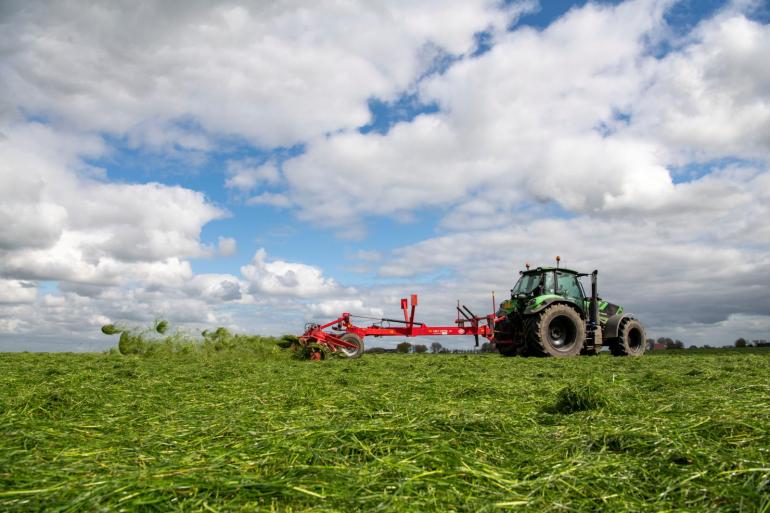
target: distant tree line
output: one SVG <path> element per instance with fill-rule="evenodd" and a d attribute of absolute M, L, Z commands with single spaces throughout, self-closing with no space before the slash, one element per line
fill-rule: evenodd
<path fill-rule="evenodd" d="M 683 349 L 686 345 L 680 340 L 675 340 L 668 337 L 660 337 L 657 339 L 647 339 L 647 350 L 674 349 Z M 749 341 L 741 337 L 734 341 L 732 347 L 738 348 L 757 347 L 770 347 L 770 342 L 765 339 L 756 339 Z M 716 349 L 721 346 L 712 346 L 708 344 L 701 345 L 703 346 L 691 345 L 687 346 L 688 349 Z"/>
<path fill-rule="evenodd" d="M 770 347 L 770 342 L 766 339 L 755 339 L 749 342 L 745 339 L 741 337 L 734 342 L 734 346 L 737 348 L 754 347 Z"/>

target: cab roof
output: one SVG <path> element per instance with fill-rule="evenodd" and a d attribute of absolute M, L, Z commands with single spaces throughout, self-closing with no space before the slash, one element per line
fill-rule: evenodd
<path fill-rule="evenodd" d="M 539 267 L 532 269 L 521 271 L 522 274 L 538 274 L 544 272 L 558 271 L 570 274 L 578 275 L 582 273 L 570 269 L 559 267 L 560 268 L 549 266 Z"/>

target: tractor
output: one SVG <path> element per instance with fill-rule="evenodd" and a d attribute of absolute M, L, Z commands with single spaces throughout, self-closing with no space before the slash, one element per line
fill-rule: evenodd
<path fill-rule="evenodd" d="M 299 343 L 310 350 L 312 359 L 322 359 L 328 351 L 355 359 L 363 353 L 365 337 L 467 336 L 473 335 L 478 346 L 480 336 L 488 339 L 503 356 L 544 356 L 565 357 L 597 354 L 605 344 L 612 354 L 618 356 L 641 356 L 645 351 L 645 330 L 641 323 L 621 307 L 601 299 L 597 292 L 598 271 L 587 274 L 559 267 L 560 257 L 556 256 L 556 267 L 538 267 L 532 270 L 527 264 L 511 292 L 510 298 L 501 303 L 497 312 L 484 316 L 476 316 L 468 307 L 457 304 L 457 316 L 453 326 L 431 326 L 415 321 L 415 310 L 418 303 L 417 294 L 412 294 L 410 302 L 405 298 L 400 301 L 404 319 L 381 318 L 366 328 L 353 324 L 354 317 L 367 318 L 343 312 L 340 317 L 323 325 L 312 323 L 306 326 L 304 334 L 299 337 Z M 590 276 L 591 292 L 586 295 L 580 279 Z"/>
<path fill-rule="evenodd" d="M 604 344 L 615 356 L 640 356 L 645 352 L 646 340 L 644 327 L 634 316 L 626 313 L 622 307 L 601 299 L 597 293 L 597 283 L 598 271 L 587 274 L 559 267 L 560 257 L 555 267 L 538 267 L 520 272 L 520 277 L 511 291 L 511 298 L 501 303 L 496 318 L 501 320 L 494 324 L 494 342 L 499 352 L 504 356 L 567 356 L 597 354 Z M 579 279 L 584 277 L 590 277 L 591 288 L 590 295 L 586 294 Z"/>

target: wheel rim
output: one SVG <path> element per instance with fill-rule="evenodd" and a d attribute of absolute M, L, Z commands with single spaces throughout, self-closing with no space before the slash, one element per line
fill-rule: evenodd
<path fill-rule="evenodd" d="M 356 348 L 340 347 L 338 345 L 338 350 L 343 353 L 347 357 L 351 357 L 357 355 L 361 349 L 361 345 L 362 341 L 359 340 L 358 337 L 352 336 L 343 336 L 341 339 L 348 343 L 352 343 L 356 345 Z"/>
<path fill-rule="evenodd" d="M 559 351 L 567 351 L 573 347 L 576 341 L 576 330 L 574 325 L 568 317 L 564 316 L 559 316 L 552 320 L 548 327 L 547 334 L 550 345 L 555 349 Z"/>
<path fill-rule="evenodd" d="M 355 349 L 343 347 L 340 347 L 339 350 L 348 357 L 355 355 L 358 351 L 358 348 Z M 347 342 L 351 342 L 350 340 L 346 340 Z"/>

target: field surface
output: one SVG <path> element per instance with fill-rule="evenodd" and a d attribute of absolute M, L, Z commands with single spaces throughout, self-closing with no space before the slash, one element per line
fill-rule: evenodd
<path fill-rule="evenodd" d="M 636 359 L 601 356 L 563 360 L 503 358 L 496 355 L 367 355 L 359 360 L 298 361 L 268 349 L 262 353 L 231 352 L 156 356 L 44 354 L 0 354 L 0 511 L 609 511 L 770 511 L 770 351 L 690 351 Z"/>

